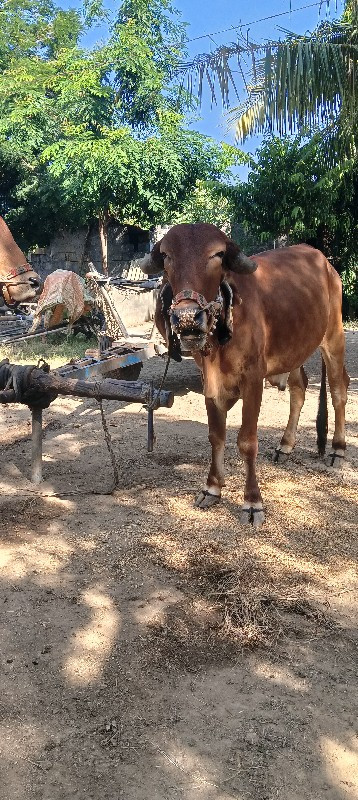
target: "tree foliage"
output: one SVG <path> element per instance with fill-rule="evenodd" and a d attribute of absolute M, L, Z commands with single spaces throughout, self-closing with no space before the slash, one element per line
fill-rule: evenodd
<path fill-rule="evenodd" d="M 186 195 L 201 181 L 224 181 L 230 179 L 230 168 L 241 156 L 234 148 L 219 145 L 208 138 L 185 129 L 183 113 L 188 106 L 188 97 L 172 82 L 172 73 L 183 51 L 181 43 L 185 29 L 167 0 L 124 0 L 116 16 L 107 43 L 91 50 L 81 48 L 79 37 L 91 20 L 104 12 L 99 1 L 89 0 L 77 12 L 60 10 L 49 0 L 8 0 L 13 12 L 5 19 L 11 54 L 0 66 L 0 149 L 11 149 L 12 163 L 4 156 L 1 182 L 10 194 L 10 219 L 21 244 L 44 244 L 55 230 L 62 226 L 75 227 L 97 217 L 102 225 L 113 215 L 120 221 L 148 227 L 168 220 L 183 205 Z M 166 46 L 174 39 L 180 42 L 174 49 Z M 9 180 L 16 166 L 17 180 Z"/>
<path fill-rule="evenodd" d="M 184 40 L 186 25 L 179 21 L 177 13 L 168 0 L 123 0 L 116 19 L 108 45 L 113 63 L 117 107 L 120 121 L 147 129 L 151 125 L 156 126 L 158 112 L 164 110 L 183 111 L 188 103 L 188 97 L 179 91 L 178 85 L 173 84 L 172 77 L 184 53 Z"/>
<path fill-rule="evenodd" d="M 237 138 L 242 141 L 254 133 L 267 134 L 278 132 L 281 138 L 267 138 L 252 167 L 247 185 L 242 185 L 236 193 L 237 211 L 247 234 L 262 241 L 285 235 L 291 242 L 308 241 L 322 249 L 333 261 L 342 274 L 346 293 L 352 298 L 357 295 L 357 263 L 358 257 L 357 224 L 358 193 L 357 184 L 358 116 L 358 0 L 347 0 L 341 20 L 323 22 L 310 34 L 299 36 L 286 31 L 283 39 L 258 44 L 240 35 L 238 41 L 196 57 L 192 63 L 182 65 L 182 71 L 187 74 L 190 88 L 196 75 L 198 96 L 202 96 L 204 81 L 208 83 L 214 102 L 219 95 L 228 109 L 230 99 L 238 93 L 233 75 L 239 73 L 243 79 L 245 100 L 230 111 L 231 120 L 236 122 Z M 306 140 L 290 138 L 298 135 L 305 136 Z M 334 3 L 326 0 L 325 5 L 329 9 Z M 234 73 L 233 60 L 238 61 Z"/>
<path fill-rule="evenodd" d="M 217 180 L 209 180 L 197 179 L 195 185 L 190 192 L 186 193 L 182 204 L 168 220 L 171 224 L 204 222 L 216 225 L 231 237 L 236 217 L 236 208 L 235 199 L 232 186 L 228 186 Z"/>
<path fill-rule="evenodd" d="M 152 136 L 142 140 L 133 136 L 128 128 L 111 129 L 102 128 L 100 137 L 88 134 L 60 140 L 43 152 L 43 160 L 47 173 L 57 185 L 70 217 L 74 215 L 79 222 L 83 223 L 90 218 L 96 216 L 99 209 L 105 209 L 119 221 L 148 228 L 156 224 L 164 224 L 184 201 L 198 180 L 211 180 L 222 181 L 230 176 L 230 167 L 237 159 L 236 149 L 216 145 L 208 138 L 176 127 L 162 135 Z"/>
<path fill-rule="evenodd" d="M 76 9 L 72 8 L 65 10 L 57 6 L 54 0 L 3 0 L 0 7 L 1 20 L 0 33 L 0 69 L 4 69 L 16 60 L 28 57 L 36 57 L 43 60 L 47 59 L 64 48 L 70 48 L 78 43 L 80 35 L 98 21 L 106 16 L 102 6 L 102 0 L 83 0 L 83 5 Z"/>
<path fill-rule="evenodd" d="M 329 168 L 321 161 L 321 145 L 319 136 L 308 140 L 270 137 L 265 140 L 252 164 L 247 183 L 241 185 L 235 190 L 237 219 L 251 235 L 259 241 L 278 239 L 283 236 L 289 244 L 305 241 L 322 250 L 342 275 L 346 294 L 353 298 L 356 291 L 356 267 L 358 260 L 358 167 L 355 161 L 348 161 L 342 166 Z"/>

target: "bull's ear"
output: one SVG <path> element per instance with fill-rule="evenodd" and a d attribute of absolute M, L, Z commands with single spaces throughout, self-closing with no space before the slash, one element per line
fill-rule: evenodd
<path fill-rule="evenodd" d="M 254 272 L 257 268 L 257 263 L 253 260 L 245 255 L 233 241 L 229 239 L 227 242 L 225 255 L 223 261 L 225 268 L 240 274 L 249 274 Z"/>
<path fill-rule="evenodd" d="M 146 254 L 143 259 L 139 263 L 139 265 L 142 270 L 144 274 L 153 275 L 163 271 L 164 265 L 163 256 L 160 251 L 160 240 L 154 246 L 150 253 Z"/>

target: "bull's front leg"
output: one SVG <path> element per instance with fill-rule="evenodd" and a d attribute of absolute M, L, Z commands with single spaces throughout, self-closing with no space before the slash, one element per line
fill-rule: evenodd
<path fill-rule="evenodd" d="M 246 477 L 244 495 L 244 502 L 240 514 L 240 522 L 243 524 L 253 524 L 254 527 L 260 527 L 265 519 L 263 508 L 262 499 L 256 476 L 256 461 L 258 449 L 257 426 L 261 403 L 263 386 L 263 381 L 247 384 L 243 387 L 242 396 L 243 403 L 242 410 L 242 424 L 238 436 L 238 447 L 245 464 Z"/>
<path fill-rule="evenodd" d="M 205 398 L 205 402 L 207 411 L 209 432 L 209 439 L 212 449 L 212 459 L 206 485 L 196 499 L 195 506 L 205 511 L 219 502 L 221 497 L 221 490 L 224 483 L 224 455 L 226 435 L 226 426 L 227 410 L 218 406 L 213 399 Z"/>

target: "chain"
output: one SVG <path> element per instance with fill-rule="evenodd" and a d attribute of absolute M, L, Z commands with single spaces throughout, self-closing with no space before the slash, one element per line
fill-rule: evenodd
<path fill-rule="evenodd" d="M 110 455 L 112 465 L 114 481 L 113 489 L 119 485 L 120 479 L 120 475 L 115 455 L 113 450 L 112 443 L 112 439 L 108 427 L 103 408 L 103 404 L 101 399 L 97 399 L 99 406 L 100 410 L 101 418 L 105 441 Z"/>

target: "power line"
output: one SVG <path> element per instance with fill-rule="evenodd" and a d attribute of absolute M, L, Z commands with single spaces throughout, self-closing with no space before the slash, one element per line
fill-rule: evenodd
<path fill-rule="evenodd" d="M 235 31 L 243 29 L 241 28 L 246 28 L 261 22 L 266 21 L 301 11 L 310 8 L 320 6 L 321 8 L 325 0 L 318 0 L 316 2 L 301 6 L 297 8 L 264 17 L 245 23 L 241 23 L 235 26 L 231 26 L 228 28 L 205 34 L 178 42 L 174 42 L 167 45 L 166 47 L 172 47 L 181 44 L 185 44 L 211 37 L 234 30 Z"/>

